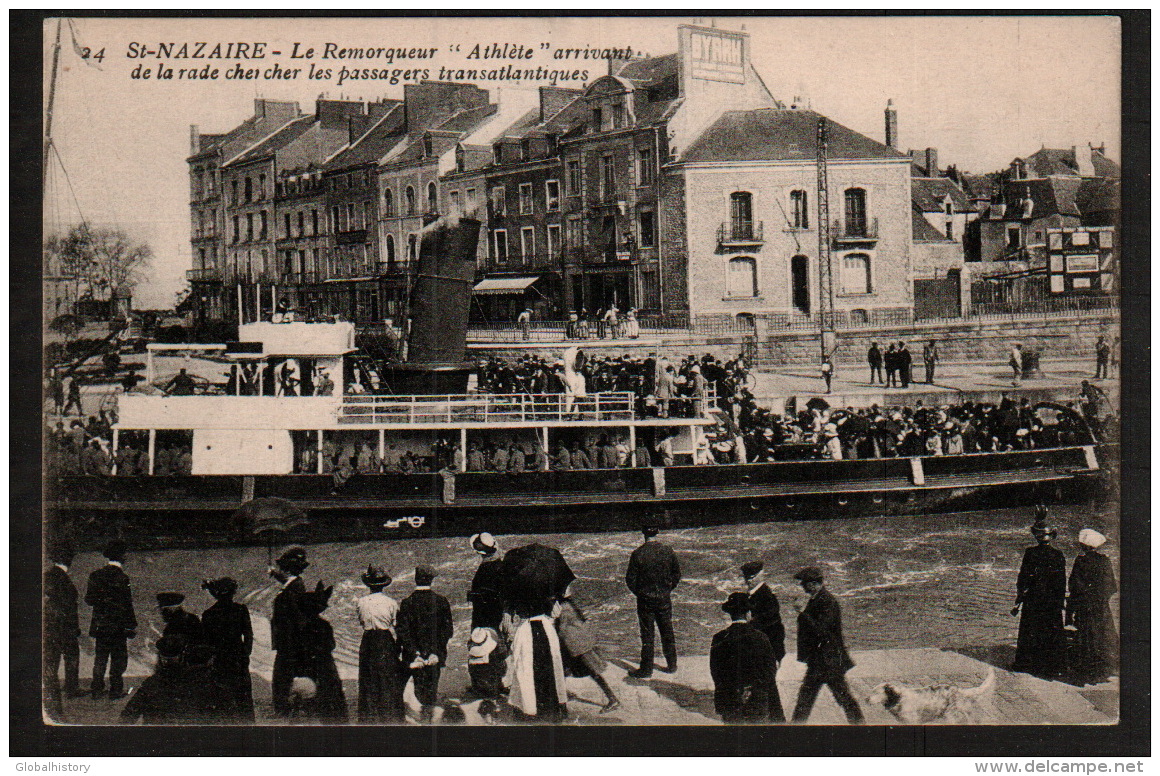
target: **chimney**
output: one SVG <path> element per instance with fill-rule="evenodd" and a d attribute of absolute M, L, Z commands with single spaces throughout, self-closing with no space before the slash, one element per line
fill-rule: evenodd
<path fill-rule="evenodd" d="M 932 178 L 939 177 L 938 158 L 937 149 L 928 147 L 925 152 L 925 158 L 926 172 L 927 176 Z"/>
<path fill-rule="evenodd" d="M 885 110 L 885 145 L 896 150 L 898 139 L 898 120 L 896 110 L 893 108 L 892 99 L 889 99 Z"/>
<path fill-rule="evenodd" d="M 190 126 L 190 147 L 191 155 L 196 155 L 200 150 L 200 139 L 199 126 L 195 124 Z"/>
<path fill-rule="evenodd" d="M 1072 150 L 1075 161 L 1078 174 L 1082 177 L 1095 177 L 1094 165 L 1092 159 L 1092 149 L 1086 142 L 1082 145 L 1072 146 Z"/>

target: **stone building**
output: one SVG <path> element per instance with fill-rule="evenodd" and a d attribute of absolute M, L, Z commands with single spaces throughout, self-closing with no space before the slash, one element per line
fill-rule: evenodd
<path fill-rule="evenodd" d="M 817 315 L 820 291 L 817 192 L 817 132 L 820 115 L 810 110 L 778 108 L 726 112 L 668 168 L 683 179 L 683 211 L 688 249 L 688 310 L 696 317 L 747 318 L 757 315 L 783 316 L 793 320 Z M 834 310 L 838 320 L 895 320 L 908 318 L 913 305 L 911 253 L 912 227 L 910 157 L 826 118 L 828 141 L 828 189 Z M 665 208 L 680 208 L 682 203 L 666 201 Z"/>

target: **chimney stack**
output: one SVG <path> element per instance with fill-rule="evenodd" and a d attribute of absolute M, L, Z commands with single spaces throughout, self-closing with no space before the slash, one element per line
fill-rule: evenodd
<path fill-rule="evenodd" d="M 190 145 L 191 155 L 196 155 L 200 150 L 200 139 L 199 126 L 195 124 L 190 126 Z"/>
<path fill-rule="evenodd" d="M 885 144 L 891 148 L 896 149 L 898 140 L 898 120 L 896 110 L 893 108 L 892 99 L 889 99 L 885 110 Z"/>
<path fill-rule="evenodd" d="M 1076 145 L 1072 147 L 1074 157 L 1078 174 L 1082 177 L 1095 177 L 1094 165 L 1092 159 L 1092 150 L 1088 142 L 1081 145 Z"/>
<path fill-rule="evenodd" d="M 925 152 L 927 176 L 933 178 L 939 177 L 940 173 L 938 165 L 938 160 L 937 149 L 928 147 Z"/>

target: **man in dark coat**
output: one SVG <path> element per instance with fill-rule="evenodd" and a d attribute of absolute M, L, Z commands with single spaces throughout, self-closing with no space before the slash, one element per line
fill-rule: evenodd
<path fill-rule="evenodd" d="M 426 565 L 415 568 L 415 591 L 401 602 L 397 622 L 397 632 L 402 662 L 409 670 L 414 682 L 415 695 L 422 707 L 423 720 L 431 720 L 438 696 L 438 685 L 442 667 L 446 662 L 447 644 L 454 633 L 450 605 L 447 599 L 431 590 L 431 584 L 436 575 L 434 569 Z"/>
<path fill-rule="evenodd" d="M 185 610 L 181 605 L 184 601 L 185 595 L 174 592 L 161 592 L 156 596 L 161 615 L 165 624 L 161 636 L 180 636 L 187 646 L 203 642 L 201 620 L 192 613 Z"/>
<path fill-rule="evenodd" d="M 309 565 L 304 548 L 293 547 L 281 555 L 276 562 L 277 567 L 269 571 L 270 575 L 282 583 L 283 587 L 273 601 L 271 621 L 271 637 L 272 649 L 276 652 L 272 677 L 272 696 L 275 715 L 288 716 L 291 710 L 289 699 L 293 679 L 297 675 L 299 657 L 302 651 L 302 629 L 305 618 L 303 600 L 307 593 L 304 583 L 300 576 Z"/>
<path fill-rule="evenodd" d="M 816 567 L 806 567 L 795 575 L 810 599 L 803 611 L 795 601 L 795 607 L 798 611 L 798 660 L 807 666 L 793 715 L 793 722 L 806 722 L 822 685 L 828 686 L 837 702 L 843 709 L 850 724 L 862 724 L 864 720 L 860 707 L 850 691 L 845 678 L 846 671 L 855 666 L 844 645 L 840 608 L 836 598 L 825 588 L 822 572 Z"/>
<path fill-rule="evenodd" d="M 213 674 L 226 691 L 231 702 L 222 705 L 226 717 L 242 721 L 254 721 L 254 711 L 250 670 L 250 656 L 254 642 L 250 615 L 246 606 L 233 600 L 238 583 L 230 577 L 203 582 L 202 587 L 215 598 L 215 603 L 202 614 L 201 623 L 204 642 L 214 650 Z"/>
<path fill-rule="evenodd" d="M 467 596 L 468 601 L 472 604 L 471 630 L 479 627 L 492 628 L 499 632 L 504 612 L 504 606 L 502 598 L 502 559 L 499 555 L 497 542 L 490 533 L 483 532 L 472 536 L 470 542 L 473 549 L 479 556 L 481 561 L 472 580 Z"/>
<path fill-rule="evenodd" d="M 768 720 L 771 689 L 776 683 L 774 654 L 768 638 L 752 623 L 745 620 L 750 608 L 750 597 L 744 593 L 732 593 L 721 608 L 731 617 L 731 625 L 713 636 L 710 654 L 710 670 L 714 685 L 714 707 L 725 723 L 763 722 Z"/>
<path fill-rule="evenodd" d="M 748 592 L 748 601 L 752 619 L 752 624 L 769 638 L 774 662 L 772 669 L 774 679 L 769 688 L 768 719 L 777 722 L 785 722 L 784 712 L 776 682 L 776 673 L 785 654 L 785 629 L 781 619 L 779 601 L 764 579 L 764 567 L 761 561 L 752 561 L 742 565 L 741 570 Z"/>
<path fill-rule="evenodd" d="M 128 662 L 127 641 L 135 636 L 137 625 L 133 604 L 129 578 L 123 569 L 127 548 L 124 542 L 114 539 L 102 552 L 108 564 L 90 574 L 84 601 L 92 607 L 89 635 L 95 639 L 95 649 L 91 691 L 94 698 L 100 698 L 105 689 L 105 674 L 108 669 L 109 698 L 116 699 L 125 696 L 123 678 Z"/>
<path fill-rule="evenodd" d="M 639 667 L 628 674 L 635 678 L 649 678 L 654 668 L 654 628 L 660 633 L 662 649 L 667 664 L 663 671 L 673 673 L 677 668 L 677 654 L 672 622 L 672 608 L 671 593 L 681 580 L 680 564 L 673 549 L 655 539 L 659 530 L 654 526 L 643 527 L 644 543 L 631 554 L 625 583 L 637 599 L 637 609 L 641 638 L 641 658 Z"/>
<path fill-rule="evenodd" d="M 1037 542 L 1035 546 L 1026 548 L 1017 581 L 1017 600 L 1011 616 L 1021 615 L 1016 655 L 1013 670 L 1049 679 L 1060 676 L 1065 668 L 1066 644 L 1063 622 L 1067 581 L 1065 559 L 1062 552 L 1050 545 L 1057 533 L 1055 528 L 1048 526 L 1046 507 L 1039 506 L 1031 531 Z"/>
<path fill-rule="evenodd" d="M 160 638 L 156 644 L 157 662 L 154 673 L 143 681 L 121 711 L 119 721 L 123 724 L 135 724 L 139 719 L 146 725 L 180 724 L 189 720 L 189 685 L 182 659 L 184 645 L 180 637 L 171 636 Z"/>
<path fill-rule="evenodd" d="M 1075 560 L 1069 582 L 1069 593 L 1066 609 L 1066 622 L 1076 627 L 1076 651 L 1074 667 L 1079 678 L 1087 682 L 1102 682 L 1117 671 L 1118 637 L 1108 600 L 1117 592 L 1117 583 L 1111 560 L 1097 551 L 1106 541 L 1106 537 L 1091 529 L 1084 529 L 1079 534 L 1078 541 L 1081 553 Z"/>
<path fill-rule="evenodd" d="M 885 370 L 885 388 L 898 387 L 898 380 L 897 376 L 898 370 L 898 355 L 896 347 L 892 342 L 888 347 L 883 359 Z"/>
<path fill-rule="evenodd" d="M 902 388 L 908 388 L 912 378 L 912 369 L 913 361 L 912 356 L 907 346 L 904 342 L 900 342 L 897 354 L 898 375 Z"/>
<path fill-rule="evenodd" d="M 883 365 L 883 356 L 877 342 L 873 342 L 867 353 L 867 360 L 870 370 L 870 384 L 883 381 L 882 369 Z"/>
<path fill-rule="evenodd" d="M 79 681 L 79 634 L 78 591 L 69 575 L 69 568 L 76 553 L 70 545 L 61 543 L 50 548 L 49 557 L 53 564 L 44 572 L 44 642 L 43 647 L 44 689 L 53 708 L 58 714 L 61 710 L 61 689 L 59 677 L 60 663 L 64 661 L 64 693 L 71 697 L 80 696 Z"/>

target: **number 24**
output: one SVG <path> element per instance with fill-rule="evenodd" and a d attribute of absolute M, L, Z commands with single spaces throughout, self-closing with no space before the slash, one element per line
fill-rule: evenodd
<path fill-rule="evenodd" d="M 90 47 L 81 47 L 81 59 L 93 59 L 101 63 L 105 57 L 105 47 L 95 54 L 92 54 Z"/>

